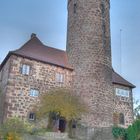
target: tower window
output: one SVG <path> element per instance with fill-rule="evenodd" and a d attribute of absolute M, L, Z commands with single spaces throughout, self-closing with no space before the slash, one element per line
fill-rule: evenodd
<path fill-rule="evenodd" d="M 104 38 L 105 36 L 106 28 L 105 23 L 103 23 L 102 27 Z"/>
<path fill-rule="evenodd" d="M 103 17 L 104 17 L 105 11 L 105 7 L 103 2 L 101 5 L 101 9 Z"/>
<path fill-rule="evenodd" d="M 74 13 L 76 13 L 77 9 L 77 5 L 78 4 L 74 3 Z"/>
<path fill-rule="evenodd" d="M 122 125 L 126 124 L 125 123 L 124 115 L 125 114 L 121 113 L 119 115 L 119 123 Z"/>

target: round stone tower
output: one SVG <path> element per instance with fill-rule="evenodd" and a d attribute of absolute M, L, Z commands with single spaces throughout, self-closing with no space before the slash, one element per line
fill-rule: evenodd
<path fill-rule="evenodd" d="M 89 109 L 88 113 L 82 117 L 82 122 L 85 122 L 88 126 L 101 128 L 105 127 L 109 127 L 113 124 L 112 120 L 113 110 L 113 97 L 112 74 L 111 52 L 110 29 L 110 0 L 68 0 L 68 19 L 67 46 L 66 50 L 68 55 L 69 62 L 74 68 L 73 88 L 76 94 L 78 94 L 84 101 L 87 105 Z"/>

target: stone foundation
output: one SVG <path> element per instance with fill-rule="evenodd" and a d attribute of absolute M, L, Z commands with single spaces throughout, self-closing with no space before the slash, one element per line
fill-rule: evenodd
<path fill-rule="evenodd" d="M 99 128 L 95 127 L 97 128 L 93 128 L 82 126 L 76 129 L 76 140 L 114 140 L 112 134 L 112 127 L 107 127 Z"/>

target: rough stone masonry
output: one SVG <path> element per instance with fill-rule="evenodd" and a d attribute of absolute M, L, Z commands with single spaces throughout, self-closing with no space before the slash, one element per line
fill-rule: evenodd
<path fill-rule="evenodd" d="M 113 123 L 112 119 L 113 113 L 113 97 L 112 72 L 111 54 L 110 27 L 110 0 L 68 0 L 68 21 L 67 44 L 67 52 L 70 64 L 74 67 L 75 73 L 73 84 L 73 88 L 77 94 L 81 97 L 88 106 L 90 110 L 88 114 L 83 116 L 82 121 L 90 127 L 95 127 L 100 128 L 111 127 Z M 105 139 L 101 138 L 103 140 L 109 140 L 110 138 Z"/>

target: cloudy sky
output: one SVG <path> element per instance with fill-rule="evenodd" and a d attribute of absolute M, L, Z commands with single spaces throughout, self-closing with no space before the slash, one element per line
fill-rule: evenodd
<path fill-rule="evenodd" d="M 57 48 L 65 50 L 66 46 L 66 38 L 67 16 L 67 0 L 0 0 L 0 62 L 2 62 L 4 58 L 10 50 L 14 50 L 18 48 L 26 42 L 30 37 L 30 33 L 36 33 L 39 38 L 47 45 Z M 111 22 L 112 54 L 112 58 L 113 68 L 126 79 L 138 87 L 134 90 L 134 96 L 136 99 L 140 99 L 140 74 L 139 76 L 140 68 L 140 12 L 139 8 L 140 4 L 140 0 L 135 0 L 135 2 L 131 0 L 111 0 Z"/>

